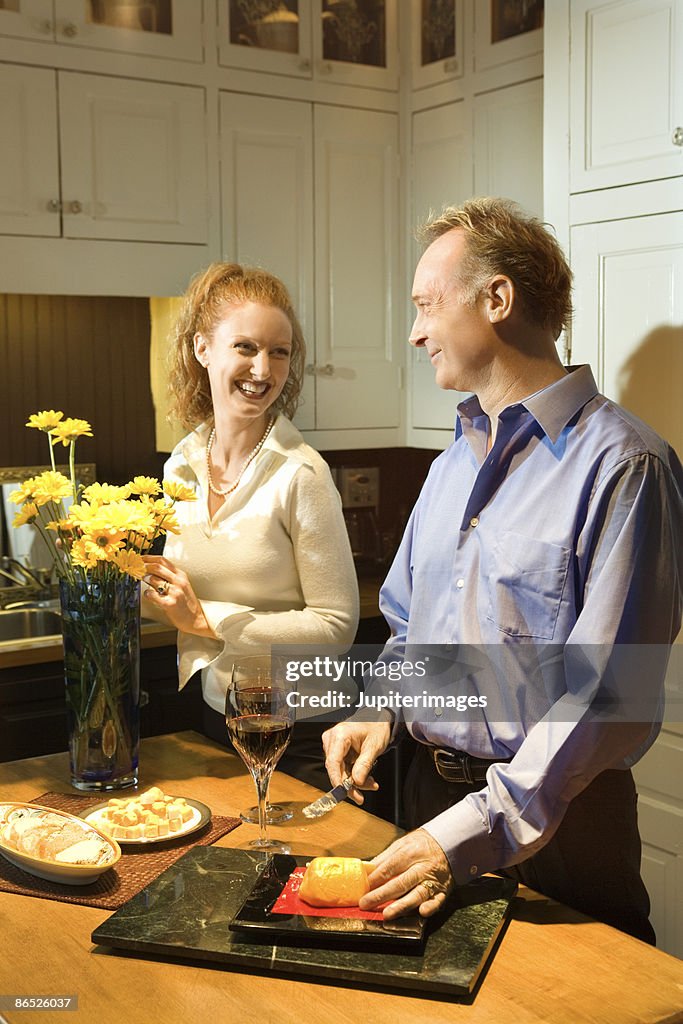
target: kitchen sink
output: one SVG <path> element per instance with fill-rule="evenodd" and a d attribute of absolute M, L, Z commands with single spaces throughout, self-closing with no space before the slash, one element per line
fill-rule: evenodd
<path fill-rule="evenodd" d="M 52 608 L 36 607 L 24 607 L 0 611 L 0 643 L 4 642 L 43 637 L 54 635 L 61 635 L 61 615 Z"/>

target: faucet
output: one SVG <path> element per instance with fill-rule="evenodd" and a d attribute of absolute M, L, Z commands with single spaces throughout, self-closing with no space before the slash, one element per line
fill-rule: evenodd
<path fill-rule="evenodd" d="M 0 575 L 15 585 L 26 585 L 40 597 L 49 592 L 52 570 L 32 570 L 25 566 L 16 558 L 5 556 L 0 559 Z M 12 569 L 19 572 L 23 579 L 19 579 L 10 570 Z"/>

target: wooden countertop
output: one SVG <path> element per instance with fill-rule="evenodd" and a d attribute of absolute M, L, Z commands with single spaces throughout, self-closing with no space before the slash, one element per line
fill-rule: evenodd
<path fill-rule="evenodd" d="M 90 933 L 109 915 L 106 911 L 0 892 L 3 952 L 0 962 L 0 994 L 78 994 L 80 1008 L 64 1017 L 71 1024 L 146 1024 L 158 1020 L 168 1024 L 183 1024 L 197 1020 L 236 1020 L 243 1024 L 359 1024 L 365 1020 L 375 1024 L 439 1024 L 449 1022 L 476 1024 L 672 1024 L 683 1021 L 683 963 L 640 942 L 523 888 L 521 900 L 475 998 L 470 1004 L 412 997 L 190 964 L 124 956 L 91 944 Z M 191 731 L 142 741 L 141 786 L 160 784 L 169 792 L 193 797 L 207 803 L 215 813 L 232 814 L 253 803 L 253 785 L 239 759 Z M 398 829 L 346 803 L 315 823 L 299 815 L 278 830 L 297 854 L 361 855 L 389 844 Z M 0 799 L 30 799 L 49 789 L 69 791 L 66 753 L 0 764 Z M 316 791 L 296 780 L 276 772 L 271 787 L 271 798 L 306 804 Z M 43 1024 L 54 1017 L 37 1010 L 7 1011 L 0 1018 L 8 1024 Z M 258 833 L 255 826 L 241 825 L 216 845 L 243 848 Z"/>

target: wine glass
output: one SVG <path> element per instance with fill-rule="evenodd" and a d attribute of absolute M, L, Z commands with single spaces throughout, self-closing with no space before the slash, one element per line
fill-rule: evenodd
<path fill-rule="evenodd" d="M 271 774 L 290 741 L 295 715 L 294 707 L 288 703 L 287 698 L 294 688 L 282 678 L 274 679 L 271 670 L 271 658 L 264 656 L 248 656 L 237 660 L 233 665 L 226 695 L 226 722 L 232 743 L 252 775 L 257 790 L 259 838 L 248 844 L 261 849 L 282 849 L 282 844 L 275 840 L 268 839 L 266 800 Z"/>

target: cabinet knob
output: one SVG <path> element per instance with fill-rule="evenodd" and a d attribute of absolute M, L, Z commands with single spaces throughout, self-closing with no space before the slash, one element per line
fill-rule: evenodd
<path fill-rule="evenodd" d="M 457 73 L 459 69 L 459 64 L 457 58 L 449 58 L 444 61 L 444 73 Z"/>
<path fill-rule="evenodd" d="M 334 375 L 335 371 L 335 367 L 331 364 L 326 364 L 323 366 L 319 366 L 316 364 L 311 363 L 306 365 L 305 372 L 307 375 L 320 376 L 326 376 L 330 377 Z"/>
<path fill-rule="evenodd" d="M 679 146 L 683 146 L 683 127 L 679 126 L 673 130 L 672 137 L 672 141 L 674 145 Z"/>
<path fill-rule="evenodd" d="M 310 72 L 312 65 L 310 59 L 303 59 L 299 61 L 298 66 L 299 70 L 306 72 Z"/>
<path fill-rule="evenodd" d="M 68 203 L 68 212 L 75 214 L 80 214 L 83 209 L 81 202 L 77 200 L 74 200 Z"/>
<path fill-rule="evenodd" d="M 325 74 L 327 75 L 332 74 L 333 70 L 333 66 L 331 62 L 327 61 L 321 61 L 319 64 L 319 70 L 321 74 Z"/>
<path fill-rule="evenodd" d="M 62 204 L 60 200 L 55 198 L 48 200 L 47 207 L 48 211 L 55 213 L 60 212 L 62 208 Z"/>
<path fill-rule="evenodd" d="M 47 35 L 52 35 L 54 31 L 54 24 L 52 20 L 48 19 L 42 19 L 39 24 L 40 31 Z"/>
<path fill-rule="evenodd" d="M 75 37 L 78 33 L 78 29 L 77 25 L 73 22 L 65 22 L 62 27 L 62 33 L 65 37 L 70 38 Z"/>

